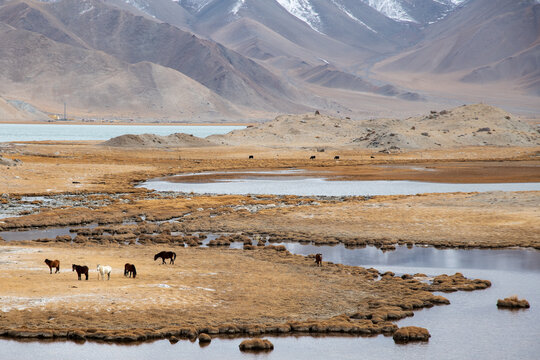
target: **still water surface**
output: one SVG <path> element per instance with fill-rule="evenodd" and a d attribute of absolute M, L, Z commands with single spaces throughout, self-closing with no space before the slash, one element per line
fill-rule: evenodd
<path fill-rule="evenodd" d="M 0 340 L 1 359 L 93 359 L 106 357 L 114 359 L 220 359 L 303 359 L 307 360 L 324 359 L 484 359 L 538 359 L 540 327 L 540 251 L 519 249 L 489 250 L 466 250 L 456 249 L 440 250 L 429 247 L 417 247 L 410 249 L 399 247 L 394 251 L 384 253 L 372 247 L 351 249 L 341 246 L 317 246 L 292 243 L 283 243 L 294 253 L 303 254 L 322 253 L 325 261 L 368 267 L 372 266 L 382 271 L 392 270 L 397 274 L 422 272 L 429 276 L 445 273 L 452 274 L 458 271 L 468 277 L 492 280 L 492 287 L 485 290 L 444 294 L 452 304 L 416 311 L 414 316 L 397 322 L 398 326 L 414 325 L 428 328 L 432 336 L 428 343 L 396 345 L 390 337 L 379 336 L 371 338 L 355 337 L 268 337 L 274 344 L 276 350 L 265 354 L 243 354 L 237 348 L 242 339 L 214 339 L 208 347 L 201 348 L 198 344 L 183 340 L 173 346 L 167 340 L 128 346 L 93 343 L 76 344 L 71 342 L 19 342 L 11 340 Z M 496 300 L 514 294 L 531 302 L 531 309 L 517 311 L 497 310 Z"/>
<path fill-rule="evenodd" d="M 105 140 L 122 135 L 129 134 L 139 135 L 147 133 L 159 135 L 163 136 L 175 133 L 182 133 L 191 134 L 198 137 L 205 137 L 216 134 L 224 134 L 237 129 L 242 129 L 246 126 L 224 126 L 220 125 L 198 126 L 142 125 L 96 125 L 40 124 L 0 124 L 0 142 L 35 141 L 43 141 L 47 140 L 60 141 L 68 141 Z"/>
<path fill-rule="evenodd" d="M 477 192 L 498 191 L 540 191 L 540 183 L 536 182 L 526 183 L 443 183 L 412 181 L 390 181 L 386 180 L 354 181 L 345 181 L 316 176 L 312 177 L 300 170 L 288 170 L 257 172 L 241 172 L 234 178 L 220 178 L 220 176 L 235 173 L 207 173 L 178 175 L 173 177 L 149 180 L 138 186 L 157 191 L 174 191 L 186 193 L 209 194 L 233 194 L 237 195 L 258 194 L 313 196 L 348 196 L 393 195 L 412 195 L 424 193 Z M 197 182 L 192 181 L 199 176 L 205 181 Z"/>

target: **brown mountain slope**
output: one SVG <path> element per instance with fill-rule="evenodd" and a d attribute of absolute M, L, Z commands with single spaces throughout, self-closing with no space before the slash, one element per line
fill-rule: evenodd
<path fill-rule="evenodd" d="M 0 121 L 22 121 L 41 120 L 45 120 L 49 119 L 47 115 L 39 111 L 33 107 L 26 103 L 18 101 L 9 101 L 1 97 L 0 98 Z"/>
<path fill-rule="evenodd" d="M 467 74 L 461 79 L 465 82 L 484 84 L 500 81 L 509 80 L 516 82 L 520 88 L 524 89 L 528 92 L 535 95 L 540 96 L 540 41 L 533 46 L 519 53 L 487 66 L 478 68 Z"/>
<path fill-rule="evenodd" d="M 540 63 L 535 46 L 540 40 L 540 3 L 532 0 L 515 1 L 511 0 L 476 0 L 427 29 L 425 40 L 409 50 L 382 62 L 376 67 L 380 72 L 403 72 L 441 74 L 451 74 L 454 79 L 458 80 L 462 79 L 468 82 L 506 81 L 519 89 L 535 94 L 540 92 L 538 85 Z"/>
<path fill-rule="evenodd" d="M 240 112 L 231 104 L 195 81 L 174 70 L 145 62 L 134 64 L 128 64 L 103 53 L 53 41 L 46 37 L 29 31 L 16 29 L 4 24 L 0 23 L 0 92 L 7 98 L 22 100 L 33 104 L 41 109 L 56 112 L 62 108 L 65 100 L 69 105 L 71 113 L 77 113 L 83 116 L 115 115 L 124 117 L 187 118 L 198 116 L 212 118 L 221 113 L 236 117 Z"/>
<path fill-rule="evenodd" d="M 428 29 L 425 40 L 410 50 L 398 56 L 388 63 L 384 68 L 421 72 L 451 72 L 467 69 L 471 69 L 504 59 L 528 48 L 540 39 L 540 4 L 532 0 L 517 1 L 501 0 L 476 0 L 469 5 L 457 11 Z"/>
<path fill-rule="evenodd" d="M 263 67 L 248 59 L 212 41 L 202 39 L 168 24 L 156 22 L 107 5 L 99 1 L 89 0 L 83 4 L 74 0 L 65 0 L 61 2 L 49 4 L 46 9 L 64 24 L 64 26 L 81 38 L 92 48 L 103 51 L 129 63 L 147 61 L 177 70 L 202 84 L 223 97 L 238 104 L 266 110 L 287 109 L 293 111 L 304 108 L 295 104 L 293 99 L 300 99 L 296 92 Z"/>
<path fill-rule="evenodd" d="M 301 94 L 260 65 L 212 41 L 202 39 L 168 24 L 159 22 L 146 16 L 137 16 L 130 12 L 97 0 L 78 1 L 70 0 L 48 3 L 40 3 L 30 0 L 13 0 L 5 4 L 0 10 L 2 20 L 13 27 L 39 33 L 56 41 L 80 47 L 102 51 L 123 61 L 132 64 L 146 61 L 176 70 L 205 86 L 219 95 L 240 106 L 248 106 L 255 111 L 300 111 L 310 108 L 295 102 L 309 102 L 309 97 Z"/>

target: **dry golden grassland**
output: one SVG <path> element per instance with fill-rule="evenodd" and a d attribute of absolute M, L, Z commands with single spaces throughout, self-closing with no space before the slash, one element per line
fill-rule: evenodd
<path fill-rule="evenodd" d="M 312 150 L 232 147 L 149 150 L 107 148 L 88 143 L 46 143 L 13 146 L 3 157 L 22 160 L 20 165 L 0 168 L 0 202 L 19 205 L 21 195 L 71 194 L 85 201 L 95 200 L 98 205 L 56 207 L 45 204 L 24 216 L 0 219 L 0 230 L 22 230 L 34 227 L 70 227 L 99 223 L 97 231 L 81 230 L 73 244 L 63 239 L 48 239 L 38 242 L 0 243 L 0 323 L 0 336 L 134 341 L 168 337 L 193 337 L 202 332 L 226 335 L 299 332 L 373 334 L 395 332 L 396 325 L 389 322 L 412 314 L 413 309 L 448 303 L 444 297 L 433 295 L 433 291 L 473 290 L 488 287 L 490 282 L 464 279 L 460 274 L 432 280 L 379 274 L 377 270 L 326 263 L 319 269 L 312 258 L 292 255 L 280 247 L 260 246 L 250 250 L 232 250 L 224 247 L 198 248 L 196 240 L 188 235 L 176 236 L 170 232 L 225 232 L 269 236 L 270 241 L 294 241 L 330 244 L 341 242 L 349 246 L 375 245 L 390 251 L 396 243 L 459 247 L 495 247 L 518 246 L 540 248 L 539 192 L 430 194 L 419 196 L 395 196 L 335 198 L 303 198 L 292 196 L 191 196 L 157 195 L 133 186 L 139 181 L 183 172 L 299 168 L 347 179 L 399 179 L 464 182 L 517 181 L 540 181 L 538 148 L 477 148 L 381 154 L 365 150 L 329 150 L 310 161 Z M 175 265 L 160 265 L 152 255 L 161 250 L 175 250 L 178 255 Z M 71 269 L 72 263 L 88 265 L 91 272 L 89 281 L 78 281 Z M 110 281 L 97 281 L 96 264 L 110 264 L 114 270 Z M 136 263 L 138 274 L 136 279 L 123 278 L 123 264 Z M 50 275 L 44 258 L 61 260 L 61 273 Z M 153 222 L 183 217 L 180 221 L 157 224 Z M 144 234 L 140 246 L 133 243 Z"/>

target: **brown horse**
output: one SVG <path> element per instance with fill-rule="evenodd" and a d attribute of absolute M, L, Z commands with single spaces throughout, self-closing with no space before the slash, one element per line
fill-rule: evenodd
<path fill-rule="evenodd" d="M 319 253 L 315 255 L 315 258 L 316 266 L 322 266 L 322 254 Z"/>
<path fill-rule="evenodd" d="M 166 264 L 165 259 L 170 259 L 170 264 L 174 264 L 174 262 L 176 258 L 176 254 L 175 252 L 167 251 L 162 251 L 154 256 L 154 261 L 158 259 L 158 258 L 162 258 L 162 264 Z"/>
<path fill-rule="evenodd" d="M 72 271 L 76 271 L 78 276 L 78 280 L 81 280 L 81 274 L 85 274 L 86 278 L 85 280 L 88 280 L 88 273 L 89 269 L 87 266 L 83 266 L 72 264 Z"/>
<path fill-rule="evenodd" d="M 128 276 L 128 274 L 130 278 L 132 275 L 134 279 L 135 278 L 137 273 L 136 270 L 135 265 L 133 264 L 126 263 L 125 265 L 124 272 L 124 276 Z"/>
<path fill-rule="evenodd" d="M 55 274 L 56 272 L 57 274 L 60 270 L 60 261 L 58 260 L 53 260 L 45 259 L 44 263 L 45 262 L 48 265 L 50 270 L 50 274 L 52 274 L 52 268 L 56 268 Z"/>

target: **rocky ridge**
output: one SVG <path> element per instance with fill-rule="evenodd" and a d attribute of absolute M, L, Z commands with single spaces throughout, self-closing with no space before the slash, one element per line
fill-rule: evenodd
<path fill-rule="evenodd" d="M 538 131 L 528 124 L 517 119 L 512 115 L 500 109 L 484 104 L 458 106 L 452 110 L 432 111 L 424 116 L 404 119 L 379 119 L 357 120 L 347 117 L 343 119 L 320 114 L 286 115 L 280 116 L 271 121 L 241 130 L 236 130 L 227 134 L 211 136 L 207 139 L 218 143 L 232 145 L 257 145 L 301 147 L 317 146 L 363 148 L 372 148 L 390 152 L 402 149 L 431 149 L 470 146 L 540 146 L 540 137 Z"/>

